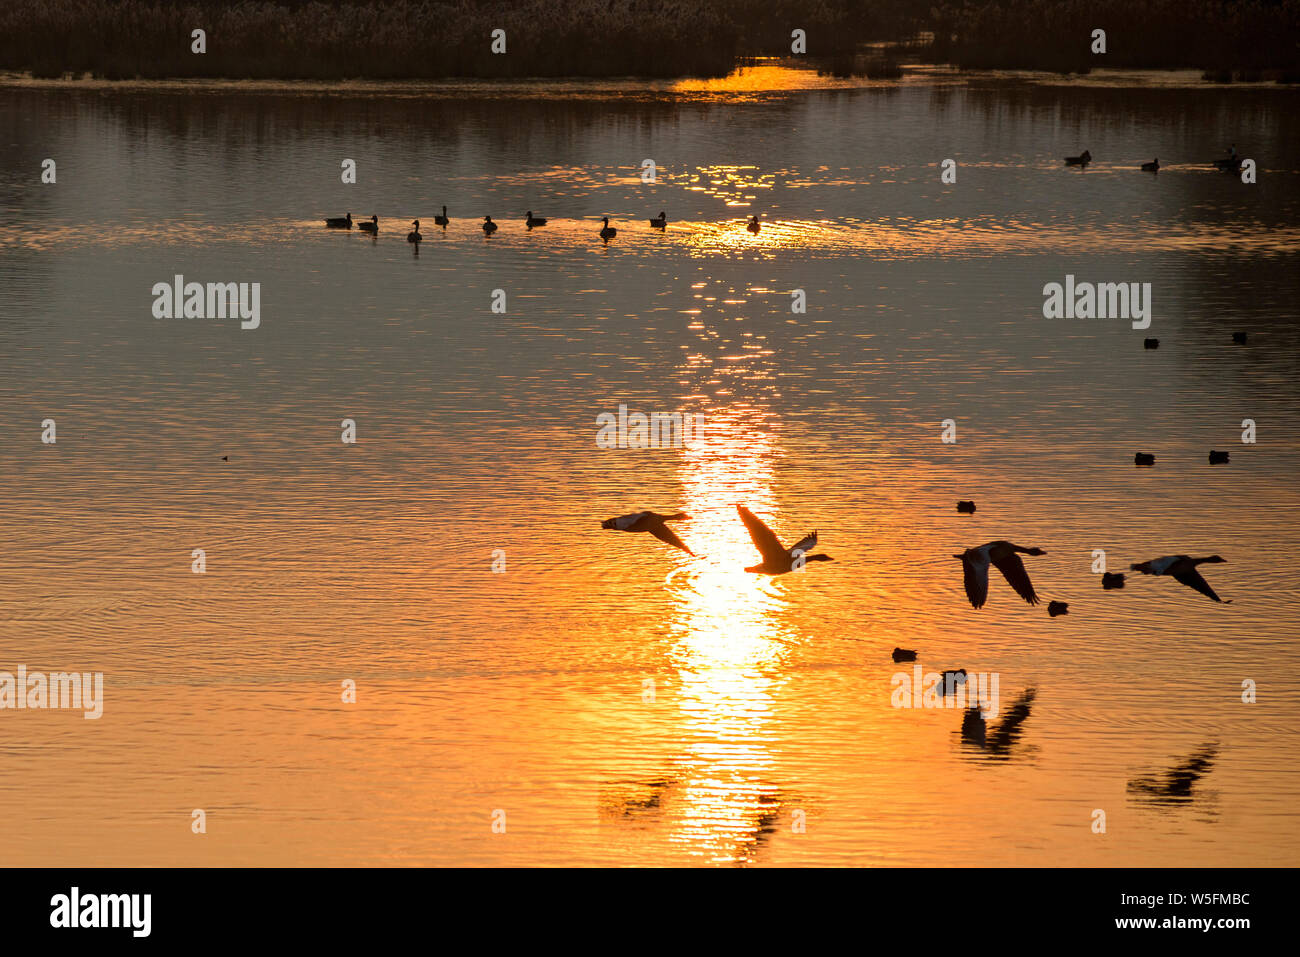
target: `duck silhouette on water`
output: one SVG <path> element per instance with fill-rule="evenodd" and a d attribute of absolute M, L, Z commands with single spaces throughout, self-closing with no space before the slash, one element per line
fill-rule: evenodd
<path fill-rule="evenodd" d="M 372 215 L 372 222 L 360 222 L 358 225 L 360 230 L 369 233 L 373 235 L 377 235 L 379 227 L 379 223 L 377 215 Z"/>
<path fill-rule="evenodd" d="M 345 217 L 339 218 L 327 218 L 325 221 L 327 228 L 342 229 L 351 229 L 353 224 L 351 215 L 349 212 Z"/>

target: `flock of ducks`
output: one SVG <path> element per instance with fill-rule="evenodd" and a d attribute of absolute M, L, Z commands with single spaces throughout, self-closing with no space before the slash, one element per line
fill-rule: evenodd
<path fill-rule="evenodd" d="M 1239 172 L 1243 166 L 1243 161 L 1233 144 L 1227 148 L 1228 157 L 1214 160 L 1210 164 L 1221 171 L 1230 172 Z M 1064 158 L 1066 166 L 1077 166 L 1085 169 L 1092 161 L 1091 152 L 1085 149 L 1082 154 L 1075 156 L 1068 156 Z M 1157 156 L 1153 161 L 1141 164 L 1140 169 L 1147 172 L 1157 173 L 1161 167 Z"/>
<path fill-rule="evenodd" d="M 379 223 L 377 215 L 373 215 L 369 220 L 354 221 L 350 212 L 346 216 L 325 218 L 325 226 L 330 229 L 352 229 L 354 225 L 362 231 L 372 235 L 378 235 Z M 537 217 L 530 209 L 525 216 L 525 226 L 527 230 L 547 226 L 547 217 Z M 599 237 L 606 243 L 617 236 L 617 228 L 609 226 L 609 217 L 603 217 Z M 420 229 L 420 220 L 415 219 L 406 241 L 418 244 L 424 239 Z M 499 226 L 490 215 L 484 217 L 481 228 L 486 236 L 490 236 L 498 230 Z M 647 220 L 651 228 L 663 230 L 668 222 L 665 210 L 656 217 L 651 217 Z M 435 216 L 434 223 L 445 230 L 450 224 L 447 207 L 443 205 L 441 214 Z M 757 234 L 762 227 L 755 214 L 745 226 L 751 234 Z"/>

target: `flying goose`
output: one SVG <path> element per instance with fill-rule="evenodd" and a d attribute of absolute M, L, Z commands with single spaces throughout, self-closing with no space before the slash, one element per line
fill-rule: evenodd
<path fill-rule="evenodd" d="M 490 216 L 486 216 L 482 228 L 486 235 L 490 235 L 498 229 L 498 226 L 492 220 Z"/>
<path fill-rule="evenodd" d="M 447 208 L 444 204 L 441 215 L 435 215 L 434 224 L 445 228 L 449 225 L 449 219 L 447 215 Z"/>
<path fill-rule="evenodd" d="M 599 234 L 601 239 L 608 242 L 608 240 L 615 237 L 618 229 L 608 226 L 609 221 L 608 217 L 603 217 L 603 226 Z"/>
<path fill-rule="evenodd" d="M 377 215 L 372 215 L 372 222 L 360 222 L 358 225 L 360 230 L 376 235 L 378 231 L 378 220 Z"/>
<path fill-rule="evenodd" d="M 1064 158 L 1066 165 L 1073 165 L 1086 166 L 1092 159 L 1090 152 L 1086 149 L 1081 155 Z"/>
<path fill-rule="evenodd" d="M 528 211 L 526 215 L 526 226 L 529 228 L 544 226 L 547 224 L 547 218 L 538 217 L 534 217 L 532 211 Z"/>
<path fill-rule="evenodd" d="M 649 511 L 643 511 L 605 520 L 601 525 L 602 529 L 609 529 L 630 532 L 648 532 L 661 541 L 694 555 L 690 548 L 670 529 L 664 523 L 671 521 L 687 520 L 690 516 L 685 513 L 660 514 Z"/>
<path fill-rule="evenodd" d="M 1158 158 L 1155 158 L 1151 163 L 1143 163 L 1141 166 L 1141 171 L 1158 172 L 1159 168 Z"/>
<path fill-rule="evenodd" d="M 657 218 L 649 218 L 650 227 L 663 229 L 667 223 L 665 211 L 662 211 Z"/>
<path fill-rule="evenodd" d="M 340 218 L 327 218 L 325 221 L 327 228 L 344 229 L 352 229 L 352 219 L 349 212 L 346 217 Z"/>
<path fill-rule="evenodd" d="M 796 567 L 796 561 L 801 568 L 804 562 L 819 561 L 834 561 L 831 557 L 823 554 L 811 555 L 805 554 L 817 545 L 817 531 L 812 532 L 787 550 L 770 528 L 743 506 L 737 505 L 737 510 L 763 560 L 761 564 L 745 568 L 746 572 L 774 575 L 789 573 Z"/>
<path fill-rule="evenodd" d="M 419 219 L 413 221 L 414 230 L 408 233 L 407 240 L 410 243 L 418 243 L 422 240 L 422 236 L 419 231 L 420 227 Z"/>
<path fill-rule="evenodd" d="M 1198 565 L 1206 563 L 1225 563 L 1226 559 L 1216 555 L 1203 558 L 1194 558 L 1184 555 L 1163 557 L 1131 565 L 1131 570 L 1141 572 L 1145 574 L 1170 576 L 1180 583 L 1195 590 L 1220 603 L 1231 603 L 1220 598 L 1197 570 Z"/>
<path fill-rule="evenodd" d="M 994 541 L 952 556 L 963 562 L 964 581 L 965 591 L 974 609 L 981 609 L 986 602 L 988 589 L 988 575 L 990 562 L 996 566 L 1013 589 L 1029 604 L 1037 604 L 1039 601 L 1023 563 L 1016 553 L 1022 553 L 1034 556 L 1046 555 L 1045 551 L 1039 548 L 1025 548 L 1006 541 Z"/>
<path fill-rule="evenodd" d="M 756 234 L 760 231 L 760 225 L 756 213 L 746 227 L 751 233 Z"/>

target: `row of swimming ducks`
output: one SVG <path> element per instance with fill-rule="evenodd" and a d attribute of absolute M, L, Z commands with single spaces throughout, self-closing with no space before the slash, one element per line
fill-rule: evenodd
<path fill-rule="evenodd" d="M 349 212 L 345 217 L 326 218 L 325 223 L 328 229 L 351 229 L 355 225 Z M 379 223 L 378 216 L 373 214 L 370 221 L 359 221 L 355 224 L 361 231 L 374 235 L 378 235 Z M 526 213 L 525 225 L 528 230 L 548 225 L 548 218 L 537 217 L 531 210 Z M 603 224 L 598 236 L 607 243 L 617 235 L 617 228 L 609 226 L 609 217 L 603 217 Z M 407 236 L 407 242 L 418 243 L 423 239 L 420 229 L 420 222 L 417 218 Z M 659 216 L 647 219 L 651 228 L 664 229 L 667 224 L 666 212 L 661 211 Z M 487 215 L 481 225 L 485 235 L 491 236 L 498 228 L 498 224 Z M 442 214 L 435 216 L 435 224 L 445 230 L 450 224 L 446 206 L 442 206 Z M 756 235 L 761 229 L 757 214 L 746 224 L 746 229 Z"/>
<path fill-rule="evenodd" d="M 996 567 L 1013 590 L 1031 606 L 1040 603 L 1020 554 L 1038 557 L 1048 553 L 1037 546 L 1028 548 L 1001 539 L 968 549 L 952 556 L 962 562 L 964 589 L 972 607 L 978 610 L 987 603 L 990 566 Z M 745 568 L 745 572 L 772 575 L 785 574 L 803 567 L 806 563 L 834 561 L 831 557 L 823 554 L 807 554 L 818 544 L 818 532 L 813 531 L 788 548 L 767 525 L 744 506 L 736 505 L 737 511 L 762 559 L 761 563 Z M 1132 564 L 1130 570 L 1153 576 L 1167 576 L 1217 602 L 1226 603 L 1197 570 L 1199 565 L 1227 562 L 1219 555 L 1198 558 L 1176 554 Z M 608 519 L 602 522 L 602 529 L 646 533 L 693 556 L 698 557 L 666 523 L 690 519 L 686 513 L 660 514 L 649 510 Z M 1106 573 L 1102 577 L 1102 588 L 1108 590 L 1124 587 L 1125 575 Z M 1052 618 L 1068 612 L 1068 603 L 1052 601 L 1047 608 Z M 957 510 L 968 515 L 975 511 L 974 502 L 958 502 Z"/>
<path fill-rule="evenodd" d="M 1243 161 L 1233 144 L 1227 148 L 1228 158 L 1212 160 L 1212 165 L 1219 170 L 1227 172 L 1240 172 Z M 1092 160 L 1091 151 L 1085 150 L 1081 155 L 1065 157 L 1065 165 L 1070 166 L 1078 166 L 1086 168 Z M 1156 172 L 1161 168 L 1157 156 L 1152 162 L 1141 164 L 1141 171 Z"/>

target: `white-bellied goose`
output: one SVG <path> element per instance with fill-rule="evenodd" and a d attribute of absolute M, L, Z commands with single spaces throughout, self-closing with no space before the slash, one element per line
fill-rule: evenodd
<path fill-rule="evenodd" d="M 601 525 L 602 529 L 609 529 L 630 532 L 648 532 L 661 541 L 694 555 L 692 551 L 673 531 L 666 527 L 665 523 L 671 521 L 687 520 L 690 516 L 685 513 L 661 514 L 648 511 L 643 511 L 605 520 Z"/>
<path fill-rule="evenodd" d="M 1180 583 L 1195 590 L 1219 603 L 1231 603 L 1220 598 L 1197 570 L 1197 566 L 1206 563 L 1225 563 L 1227 560 L 1217 555 L 1201 558 L 1194 558 L 1184 555 L 1163 557 L 1131 565 L 1131 570 L 1151 575 L 1172 577 Z"/>
<path fill-rule="evenodd" d="M 1025 548 L 1006 541 L 994 541 L 952 556 L 962 561 L 966 594 L 974 609 L 981 609 L 987 601 L 989 565 L 995 565 L 1007 581 L 1022 598 L 1031 605 L 1039 602 L 1024 565 L 1017 553 L 1035 556 L 1046 555 L 1045 551 L 1039 548 Z"/>

